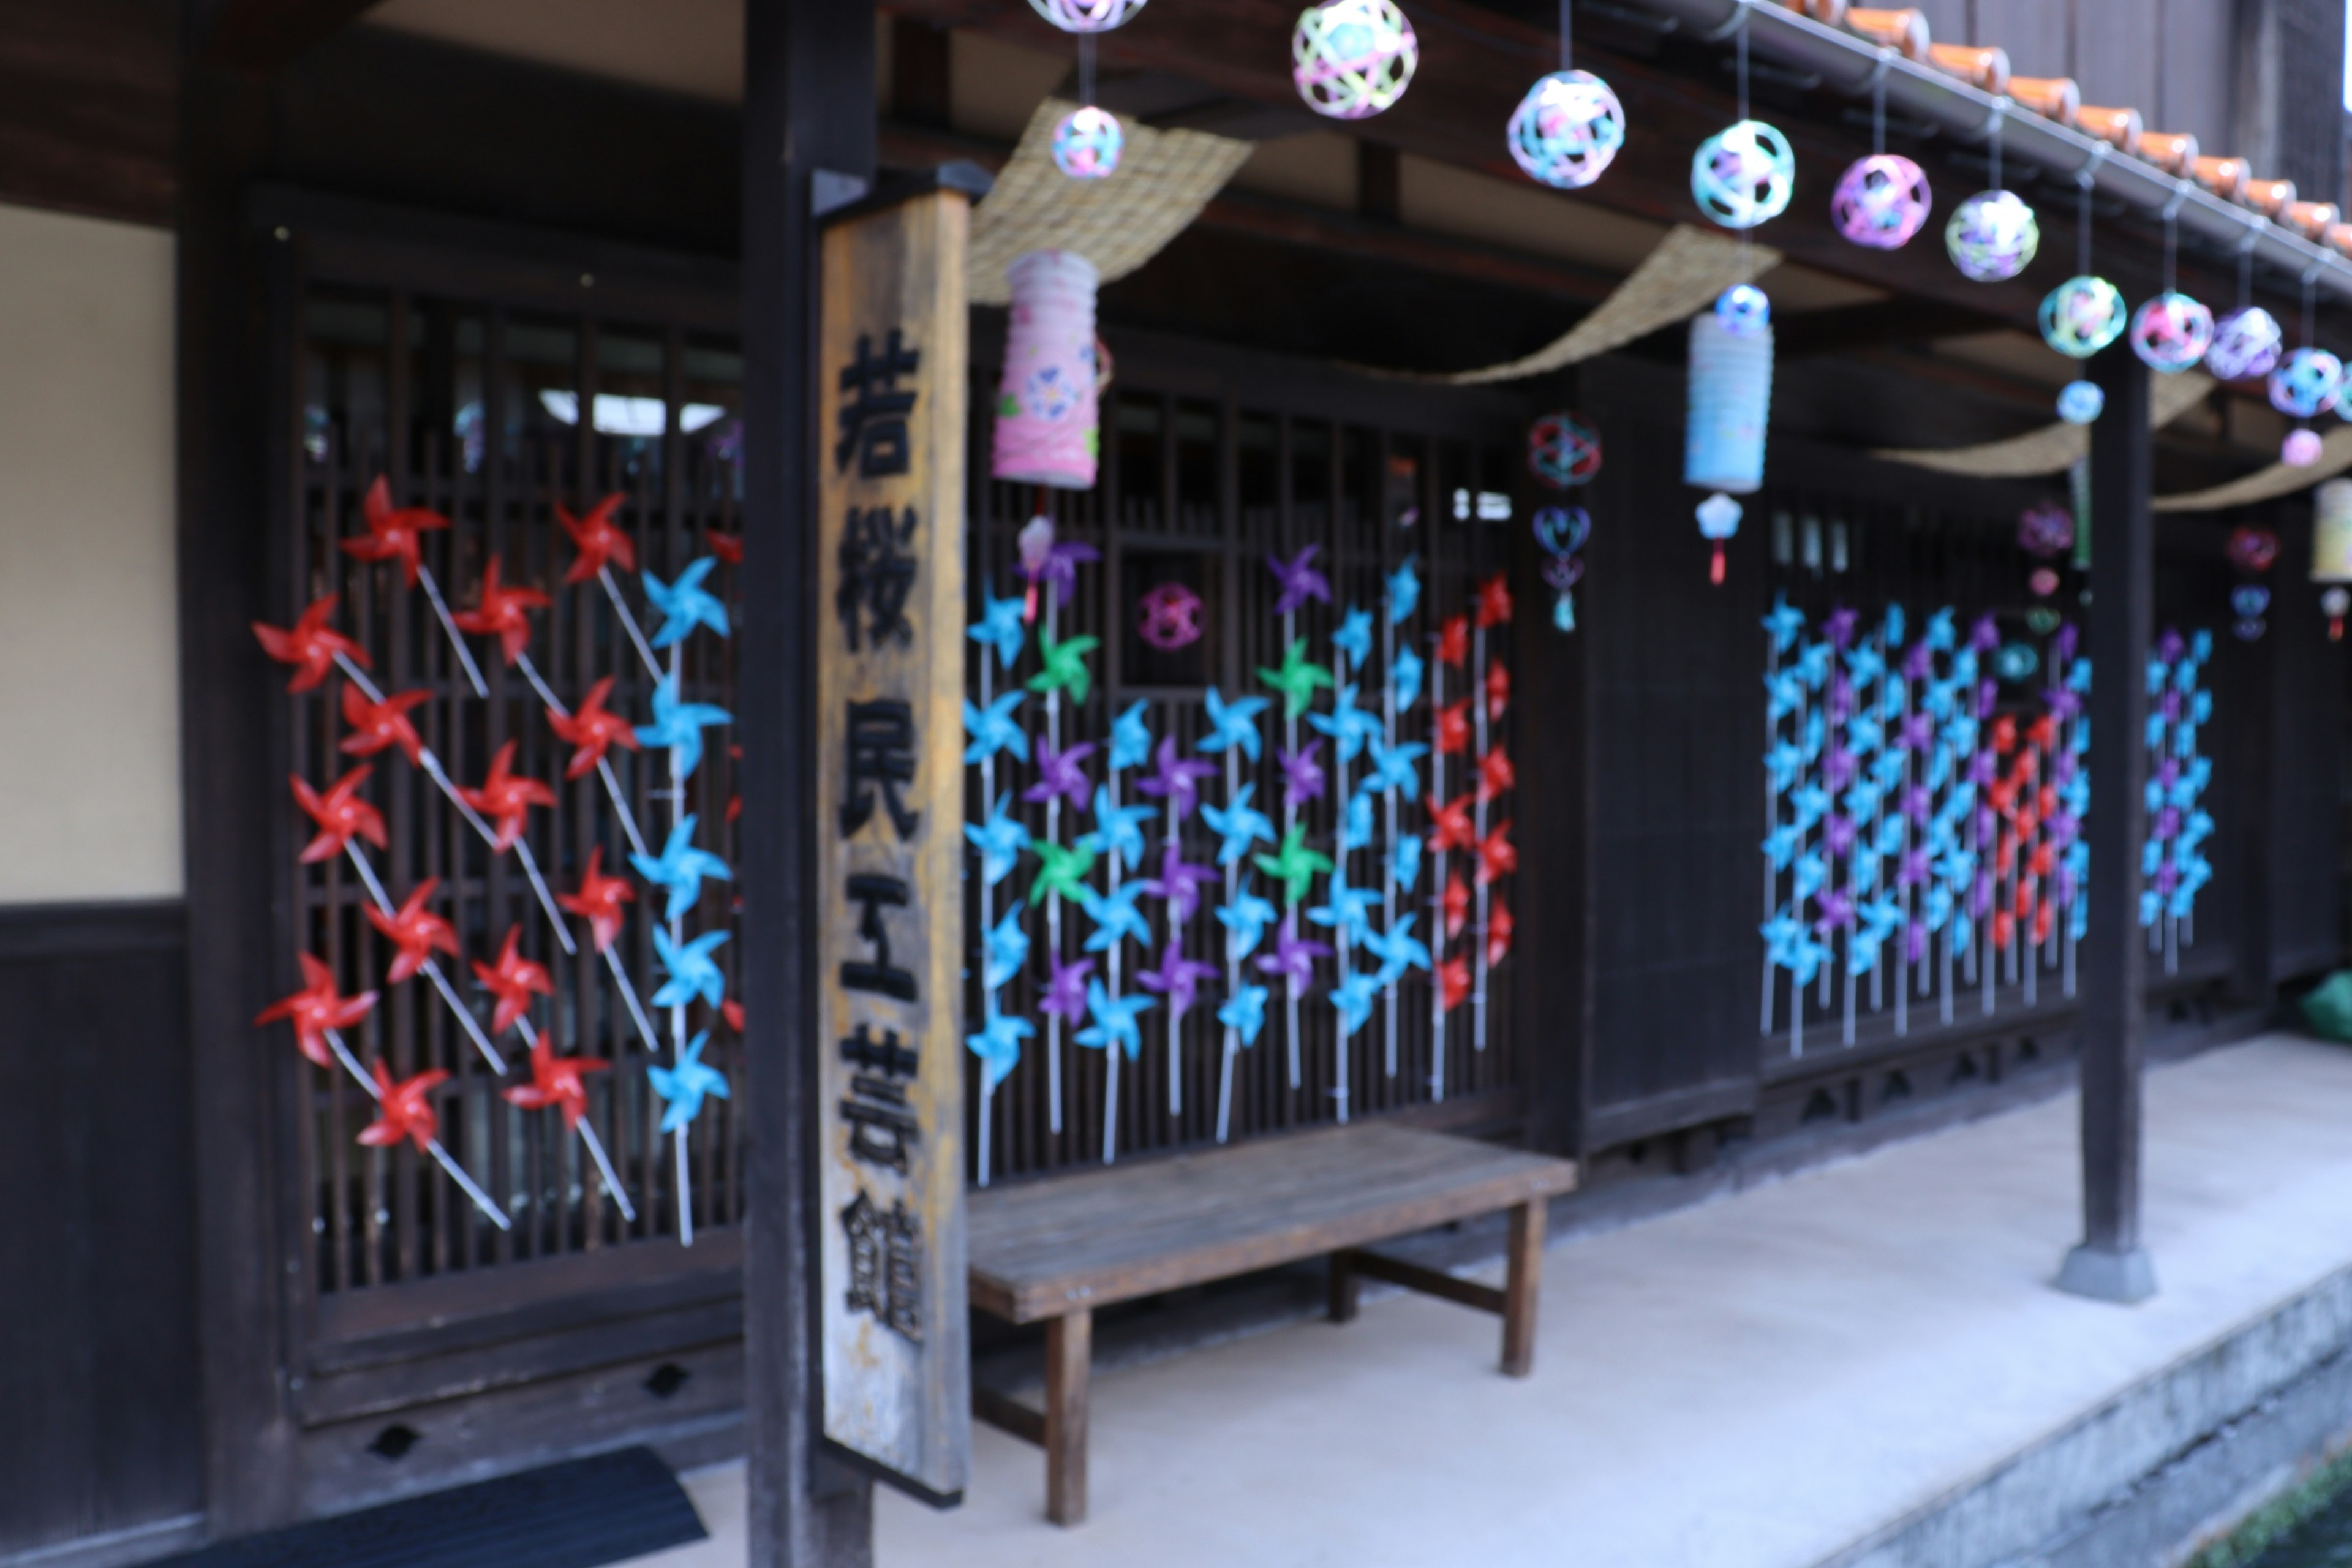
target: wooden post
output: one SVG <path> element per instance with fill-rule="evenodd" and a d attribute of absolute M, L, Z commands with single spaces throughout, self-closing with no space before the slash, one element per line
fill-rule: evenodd
<path fill-rule="evenodd" d="M 1547 1200 L 1538 1196 L 1510 1209 L 1506 1286 L 1504 1291 L 1502 1370 L 1507 1376 L 1525 1377 L 1531 1373 L 1537 1333 L 1537 1321 L 1547 1226 Z"/>
<path fill-rule="evenodd" d="M 2105 411 L 2092 428 L 2092 595 L 2088 643 L 2092 663 L 2088 908 L 2083 955 L 2081 1097 L 2084 1238 L 2064 1259 L 2057 1284 L 2072 1293 L 2124 1303 L 2144 1300 L 2157 1290 L 2152 1262 L 2139 1241 L 2146 940 L 2138 917 L 2140 850 L 2146 833 L 2144 733 L 2148 705 L 2144 671 L 2153 637 L 2153 529 L 2149 507 L 2151 453 L 2148 370 L 2120 343 L 2094 359 L 2092 374 L 2105 395 Z"/>
<path fill-rule="evenodd" d="M 744 1276 L 749 1560 L 753 1568 L 854 1568 L 872 1562 L 871 1483 L 820 1455 L 815 1387 L 814 1141 L 817 991 L 813 983 L 813 712 L 814 623 L 803 608 L 815 571 L 815 216 L 820 188 L 833 200 L 871 182 L 876 165 L 875 18 L 872 0 L 746 0 L 742 175 L 744 377 L 743 647 L 737 714 L 742 745 L 741 963 L 747 1017 L 743 1107 L 750 1126 Z"/>
<path fill-rule="evenodd" d="M 1350 1322 L 1358 1316 L 1360 1286 L 1353 1266 L 1353 1253 L 1344 1249 L 1328 1254 L 1327 1260 L 1327 1313 L 1328 1321 L 1336 1324 Z"/>
<path fill-rule="evenodd" d="M 1045 1432 L 1047 1466 L 1047 1517 L 1055 1524 L 1067 1526 L 1084 1522 L 1087 1510 L 1087 1467 L 1088 1412 L 1091 1342 L 1091 1310 L 1081 1309 L 1046 1321 Z"/>

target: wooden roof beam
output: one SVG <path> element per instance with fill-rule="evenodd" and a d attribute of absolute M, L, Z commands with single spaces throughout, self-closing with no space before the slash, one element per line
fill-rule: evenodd
<path fill-rule="evenodd" d="M 213 64 L 235 70 L 267 76 L 279 69 L 354 22 L 378 0 L 223 0 L 213 8 L 205 45 L 205 56 Z"/>

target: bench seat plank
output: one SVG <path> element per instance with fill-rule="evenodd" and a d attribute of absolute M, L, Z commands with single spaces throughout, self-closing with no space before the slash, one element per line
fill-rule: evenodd
<path fill-rule="evenodd" d="M 1370 1121 L 974 1192 L 968 1198 L 969 1257 L 972 1303 L 1000 1317 L 1024 1323 L 1384 1240 L 1573 1190 L 1574 1163 L 1441 1133 Z"/>

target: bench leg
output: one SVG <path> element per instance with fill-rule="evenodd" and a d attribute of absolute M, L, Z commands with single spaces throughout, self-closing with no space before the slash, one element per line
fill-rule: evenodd
<path fill-rule="evenodd" d="M 1535 1345 L 1538 1304 L 1546 1231 L 1546 1200 L 1538 1196 L 1510 1210 L 1507 1279 L 1504 1291 L 1502 1370 L 1507 1376 L 1524 1377 L 1531 1373 Z"/>
<path fill-rule="evenodd" d="M 1332 1323 L 1347 1323 L 1357 1317 L 1359 1301 L 1359 1283 L 1351 1252 L 1340 1249 L 1328 1256 L 1328 1318 Z"/>
<path fill-rule="evenodd" d="M 1087 1462 L 1091 1328 L 1091 1310 L 1080 1309 L 1046 1322 L 1044 1433 L 1046 1459 L 1047 1519 L 1057 1525 L 1069 1526 L 1083 1522 L 1087 1513 Z"/>

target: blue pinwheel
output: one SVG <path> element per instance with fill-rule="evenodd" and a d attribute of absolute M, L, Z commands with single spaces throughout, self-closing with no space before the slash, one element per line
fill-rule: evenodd
<path fill-rule="evenodd" d="M 1235 989 L 1228 1000 L 1217 1009 L 1217 1018 L 1222 1025 L 1234 1030 L 1244 1046 L 1254 1045 L 1264 1026 L 1268 990 L 1265 985 L 1244 984 Z"/>
<path fill-rule="evenodd" d="M 994 649 L 1002 668 L 1009 670 L 1016 662 L 1024 644 L 1025 635 L 1023 617 L 1024 601 L 1019 597 L 1001 599 L 987 595 L 982 619 L 969 628 L 968 636 L 973 640 Z"/>
<path fill-rule="evenodd" d="M 1329 998 L 1337 1013 L 1342 1038 L 1349 1037 L 1368 1020 L 1381 985 L 1377 973 L 1343 968 L 1342 979 L 1330 992 Z"/>
<path fill-rule="evenodd" d="M 984 824 L 965 824 L 964 831 L 969 842 L 981 852 L 983 885 L 992 888 L 1014 868 L 1020 852 L 1029 842 L 1029 833 L 1024 824 L 1007 816 L 1010 791 L 999 795 Z"/>
<path fill-rule="evenodd" d="M 1952 607 L 1946 607 L 1930 616 L 1924 636 L 1927 646 L 1934 651 L 1949 652 L 1957 647 L 1956 613 Z"/>
<path fill-rule="evenodd" d="M 1386 578 L 1388 622 L 1392 626 L 1400 624 L 1412 614 L 1417 604 L 1421 587 L 1416 572 L 1416 557 L 1409 555 L 1397 570 Z"/>
<path fill-rule="evenodd" d="M 1771 634 L 1775 652 L 1786 654 L 1794 644 L 1805 623 L 1804 613 L 1789 605 L 1783 594 L 1776 594 L 1773 607 L 1760 624 Z"/>
<path fill-rule="evenodd" d="M 1399 790 L 1411 799 L 1420 795 L 1419 782 L 1415 763 L 1429 749 L 1425 743 L 1416 742 L 1391 745 L 1375 734 L 1368 741 L 1372 769 L 1360 786 L 1368 790 Z"/>
<path fill-rule="evenodd" d="M 1383 723 L 1377 713 L 1357 707 L 1358 684 L 1351 682 L 1339 686 L 1330 713 L 1312 712 L 1307 715 L 1309 724 L 1319 732 L 1333 739 L 1339 761 L 1343 764 L 1352 761 L 1361 751 L 1367 740 L 1383 733 Z"/>
<path fill-rule="evenodd" d="M 1388 874 L 1391 882 L 1401 890 L 1410 893 L 1416 883 L 1423 855 L 1423 839 L 1417 836 L 1399 836 L 1392 847 Z"/>
<path fill-rule="evenodd" d="M 1343 863 L 1335 868 L 1326 880 L 1327 901 L 1307 910 L 1309 920 L 1317 925 L 1336 930 L 1344 942 L 1352 943 L 1362 940 L 1369 929 L 1369 909 L 1378 897 L 1374 890 L 1349 887 L 1346 880 L 1346 868 Z"/>
<path fill-rule="evenodd" d="M 1029 739 L 1011 716 L 1027 694 L 1017 688 L 994 700 L 984 710 L 967 699 L 963 703 L 963 723 L 971 741 L 962 757 L 965 764 L 984 763 L 1002 750 L 1026 763 L 1030 755 Z"/>
<path fill-rule="evenodd" d="M 1157 808 L 1146 805 L 1118 806 L 1114 802 L 1108 787 L 1097 784 L 1093 797 L 1097 829 L 1078 841 L 1104 854 L 1117 853 L 1130 870 L 1139 864 L 1145 847 L 1145 838 L 1139 825 L 1157 817 Z"/>
<path fill-rule="evenodd" d="M 1389 667 L 1396 710 L 1402 712 L 1413 707 L 1422 688 L 1424 671 L 1423 662 L 1411 647 L 1398 649 Z"/>
<path fill-rule="evenodd" d="M 1233 864 L 1247 854 L 1254 840 L 1262 838 L 1270 843 L 1276 840 L 1274 826 L 1269 818 L 1249 804 L 1255 786 L 1254 783 L 1244 784 L 1235 792 L 1228 807 L 1203 806 L 1202 816 L 1222 839 L 1217 859 L 1219 866 Z"/>
<path fill-rule="evenodd" d="M 656 925 L 652 934 L 656 955 L 668 978 L 651 998 L 656 1006 L 683 1005 L 698 995 L 711 1006 L 719 1006 L 724 995 L 724 978 L 711 954 L 730 939 L 726 930 L 711 931 L 683 943 L 673 942 L 667 931 Z"/>
<path fill-rule="evenodd" d="M 668 1104 L 659 1125 L 663 1132 L 674 1132 L 688 1126 L 699 1116 L 706 1095 L 724 1100 L 731 1098 L 725 1076 L 699 1059 L 709 1039 L 708 1031 L 698 1034 L 678 1056 L 676 1066 L 667 1069 L 657 1066 L 648 1068 L 648 1078 L 656 1094 Z"/>
<path fill-rule="evenodd" d="M 725 862 L 716 855 L 695 847 L 691 842 L 698 817 L 688 814 L 674 826 L 658 857 L 632 853 L 631 864 L 649 882 L 667 889 L 669 895 L 665 919 L 674 921 L 682 917 L 699 899 L 701 881 L 707 876 L 728 881 L 732 876 Z"/>
<path fill-rule="evenodd" d="M 1351 667 L 1360 668 L 1369 657 L 1370 649 L 1371 617 L 1368 611 L 1351 605 L 1343 617 L 1341 626 L 1330 635 L 1333 645 L 1348 656 Z"/>
<path fill-rule="evenodd" d="M 1090 979 L 1087 984 L 1087 1008 L 1094 1023 L 1076 1033 L 1075 1038 L 1079 1045 L 1097 1049 L 1122 1048 L 1130 1061 L 1139 1058 L 1140 1045 L 1137 1016 L 1155 1005 L 1150 996 L 1112 997 L 1099 980 Z"/>
<path fill-rule="evenodd" d="M 1417 916 L 1410 913 L 1397 916 L 1387 933 L 1366 932 L 1361 945 L 1381 962 L 1379 983 L 1384 988 L 1393 984 L 1410 967 L 1430 972 L 1433 962 L 1428 945 L 1412 935 L 1412 927 Z"/>
<path fill-rule="evenodd" d="M 984 1027 L 979 1032 L 966 1037 L 967 1048 L 982 1060 L 982 1089 L 992 1089 L 1005 1079 L 1018 1064 L 1023 1051 L 1021 1041 L 1034 1036 L 1036 1028 L 1025 1019 L 997 1011 L 992 994 L 987 999 Z"/>
<path fill-rule="evenodd" d="M 1796 744 L 1785 739 L 1780 739 L 1766 752 L 1764 760 L 1768 786 L 1775 795 L 1784 793 L 1798 776 L 1803 760 Z"/>
<path fill-rule="evenodd" d="M 1365 847 L 1371 843 L 1373 836 L 1371 797 L 1369 793 L 1359 792 L 1349 799 L 1342 814 L 1338 834 L 1338 847 L 1343 853 Z"/>
<path fill-rule="evenodd" d="M 1130 936 L 1140 943 L 1150 942 L 1150 924 L 1135 906 L 1137 898 L 1149 889 L 1149 882 L 1139 880 L 1127 883 L 1107 895 L 1088 887 L 1081 889 L 1080 900 L 1086 914 L 1097 923 L 1097 930 L 1085 941 L 1085 952 L 1101 952 L 1111 949 L 1124 937 Z"/>
<path fill-rule="evenodd" d="M 1891 649 L 1899 647 L 1906 639 L 1907 622 L 1905 610 L 1899 603 L 1889 603 L 1883 623 L 1882 636 L 1885 646 Z"/>
<path fill-rule="evenodd" d="M 1197 742 L 1197 749 L 1205 752 L 1221 752 L 1236 745 L 1254 762 L 1261 757 L 1261 741 L 1255 719 L 1268 704 L 1266 698 L 1244 697 L 1227 702 L 1214 685 L 1205 692 L 1205 706 L 1211 730 Z"/>
<path fill-rule="evenodd" d="M 653 647 L 663 648 L 682 641 L 698 625 L 706 626 L 720 637 L 730 636 L 730 620 L 725 605 L 700 585 L 717 565 L 716 556 L 705 556 L 688 564 L 670 584 L 666 584 L 649 570 L 640 574 L 648 601 L 664 614 L 665 621 L 649 640 Z"/>
<path fill-rule="evenodd" d="M 1150 757 L 1152 748 L 1152 738 L 1143 718 L 1149 704 L 1139 699 L 1113 721 L 1108 763 L 1111 769 L 1116 770 L 1139 765 Z"/>
<path fill-rule="evenodd" d="M 1277 919 L 1276 910 L 1270 901 L 1252 892 L 1244 884 L 1232 898 L 1216 910 L 1216 918 L 1229 931 L 1228 954 L 1234 962 L 1245 958 L 1259 946 L 1265 931 Z"/>
<path fill-rule="evenodd" d="M 690 776 L 698 766 L 703 752 L 702 728 L 732 722 L 731 714 L 714 705 L 683 701 L 680 692 L 680 678 L 673 673 L 656 685 L 652 695 L 653 722 L 636 728 L 635 734 L 641 746 L 672 751 L 676 775 L 681 779 Z"/>
<path fill-rule="evenodd" d="M 997 924 L 987 931 L 984 938 L 983 987 L 992 992 L 1019 973 L 1029 952 L 1030 939 L 1020 924 L 1021 906 L 1016 902 Z"/>

